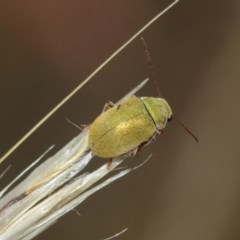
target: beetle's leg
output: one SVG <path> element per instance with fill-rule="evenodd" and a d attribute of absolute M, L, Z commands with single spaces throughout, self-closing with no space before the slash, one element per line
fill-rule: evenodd
<path fill-rule="evenodd" d="M 147 141 L 140 144 L 137 148 L 137 152 L 139 152 L 142 147 L 145 146 L 146 146 L 155 141 L 158 136 L 163 134 L 164 132 L 162 129 L 160 130 L 156 130 L 156 131 Z"/>
<path fill-rule="evenodd" d="M 112 158 L 108 160 L 107 163 L 107 168 L 110 169 L 111 169 L 112 165 L 112 161 L 113 159 Z"/>
<path fill-rule="evenodd" d="M 150 137 L 148 141 L 144 142 L 143 145 L 140 146 L 145 146 L 155 141 L 158 136 L 163 134 L 164 133 L 162 129 L 158 129 L 160 130 L 156 130 L 156 132 Z"/>
<path fill-rule="evenodd" d="M 163 129 L 160 129 L 156 130 L 156 132 L 154 134 L 148 141 L 150 141 L 150 143 L 156 140 L 157 137 L 163 134 L 164 134 L 164 133 Z"/>
<path fill-rule="evenodd" d="M 115 104 L 113 102 L 109 101 L 104 105 L 103 111 L 101 112 L 104 112 L 115 106 Z"/>
<path fill-rule="evenodd" d="M 127 157 L 136 157 L 140 149 L 139 146 L 131 150 L 127 153 L 126 154 Z"/>
<path fill-rule="evenodd" d="M 156 130 L 156 131 L 147 141 L 142 143 L 137 147 L 131 150 L 125 154 L 128 157 L 136 157 L 137 155 L 140 151 L 143 146 L 146 146 L 156 140 L 156 139 L 159 135 L 163 134 L 163 130 L 161 128 L 160 130 Z"/>
<path fill-rule="evenodd" d="M 81 124 L 81 128 L 85 129 L 86 128 L 90 126 L 87 124 Z"/>
<path fill-rule="evenodd" d="M 86 124 L 81 124 L 80 126 L 82 129 L 83 130 L 87 129 L 90 125 Z"/>

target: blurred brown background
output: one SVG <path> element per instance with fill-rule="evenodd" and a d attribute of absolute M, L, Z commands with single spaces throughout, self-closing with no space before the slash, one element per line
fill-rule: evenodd
<path fill-rule="evenodd" d="M 167 98 L 174 111 L 179 117 L 201 140 L 197 145 L 174 121 L 167 126 L 166 134 L 148 147 L 144 148 L 137 159 L 127 159 L 125 165 L 136 165 L 153 152 L 153 157 L 145 166 L 105 188 L 90 198 L 77 208 L 81 215 L 71 212 L 48 230 L 35 239 L 85 239 L 92 240 L 103 239 L 128 227 L 128 232 L 116 239 L 143 240 L 231 240 L 240 239 L 240 149 L 239 145 L 240 133 L 239 129 L 240 115 L 239 111 L 240 69 L 240 2 L 235 0 L 221 1 L 183 0 L 143 34 L 150 47 L 163 95 Z M 87 1 L 68 0 L 58 1 L 51 0 L 17 1 L 0 2 L 0 106 L 1 110 L 0 127 L 0 152 L 2 156 L 25 133 L 92 71 L 145 23 L 166 6 L 170 1 L 143 0 Z M 55 152 L 77 134 L 78 130 L 65 121 L 65 116 L 77 124 L 90 123 L 100 113 L 105 102 L 109 100 L 116 101 L 150 74 L 149 73 L 141 42 L 136 40 L 87 85 L 13 154 L 0 168 L 4 169 L 10 162 L 13 166 L 8 174 L 11 178 L 36 158 L 52 144 L 56 144 Z M 155 86 L 150 82 L 138 95 L 158 95 Z"/>

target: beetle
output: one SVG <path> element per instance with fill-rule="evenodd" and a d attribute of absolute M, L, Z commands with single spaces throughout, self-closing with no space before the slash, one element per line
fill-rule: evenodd
<path fill-rule="evenodd" d="M 110 102 L 104 108 L 105 111 L 100 115 L 95 120 L 89 127 L 89 134 L 88 136 L 89 146 L 93 154 L 102 158 L 114 158 L 122 155 L 131 156 L 136 156 L 142 146 L 146 145 L 155 140 L 157 136 L 161 135 L 168 121 L 172 120 L 172 111 L 166 100 L 162 98 L 148 97 L 139 97 L 133 96 L 116 106 Z"/>

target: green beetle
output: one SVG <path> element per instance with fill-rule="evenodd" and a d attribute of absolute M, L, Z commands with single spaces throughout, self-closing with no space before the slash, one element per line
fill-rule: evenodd
<path fill-rule="evenodd" d="M 123 155 L 130 156 L 134 156 L 137 154 L 141 147 L 150 143 L 155 140 L 157 136 L 161 134 L 166 125 L 172 118 L 173 113 L 169 105 L 165 99 L 158 97 L 159 98 L 151 97 L 140 97 L 132 96 L 118 105 L 115 105 L 111 102 L 106 105 L 105 110 L 100 116 L 96 118 L 94 122 L 90 125 L 88 139 L 90 148 L 93 154 L 99 157 L 111 159 Z M 151 71 L 151 76 L 155 77 L 154 69 L 147 44 L 143 37 L 141 37 L 145 50 L 146 55 Z M 174 119 L 198 142 L 197 137 L 174 116 Z M 160 92 L 157 83 L 156 85 L 160 96 Z"/>
<path fill-rule="evenodd" d="M 166 100 L 162 98 L 146 97 L 139 97 L 133 96 L 118 105 L 114 105 L 112 102 L 106 105 L 107 110 L 102 113 L 89 127 L 89 146 L 93 154 L 99 157 L 111 159 L 122 155 L 131 156 L 135 156 L 142 146 L 146 145 L 153 141 L 156 137 L 162 133 L 167 123 L 172 117 L 172 111 Z"/>

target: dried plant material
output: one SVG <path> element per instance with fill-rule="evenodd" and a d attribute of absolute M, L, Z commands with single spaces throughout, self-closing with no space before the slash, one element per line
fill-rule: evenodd
<path fill-rule="evenodd" d="M 15 239 L 31 239 L 35 236 L 43 231 L 50 226 L 60 217 L 71 210 L 94 193 L 102 188 L 133 170 L 128 168 L 117 173 L 106 180 L 91 188 L 91 186 L 100 180 L 113 170 L 123 161 L 123 157 L 117 158 L 112 161 L 111 166 L 106 163 L 91 173 L 83 172 L 93 156 L 88 147 L 88 128 L 85 128 L 83 131 L 53 156 L 49 158 L 31 172 L 25 179 L 9 192 L 2 197 L 0 201 L 0 240 Z M 141 88 L 147 81 L 146 79 L 123 98 L 129 97 Z"/>

